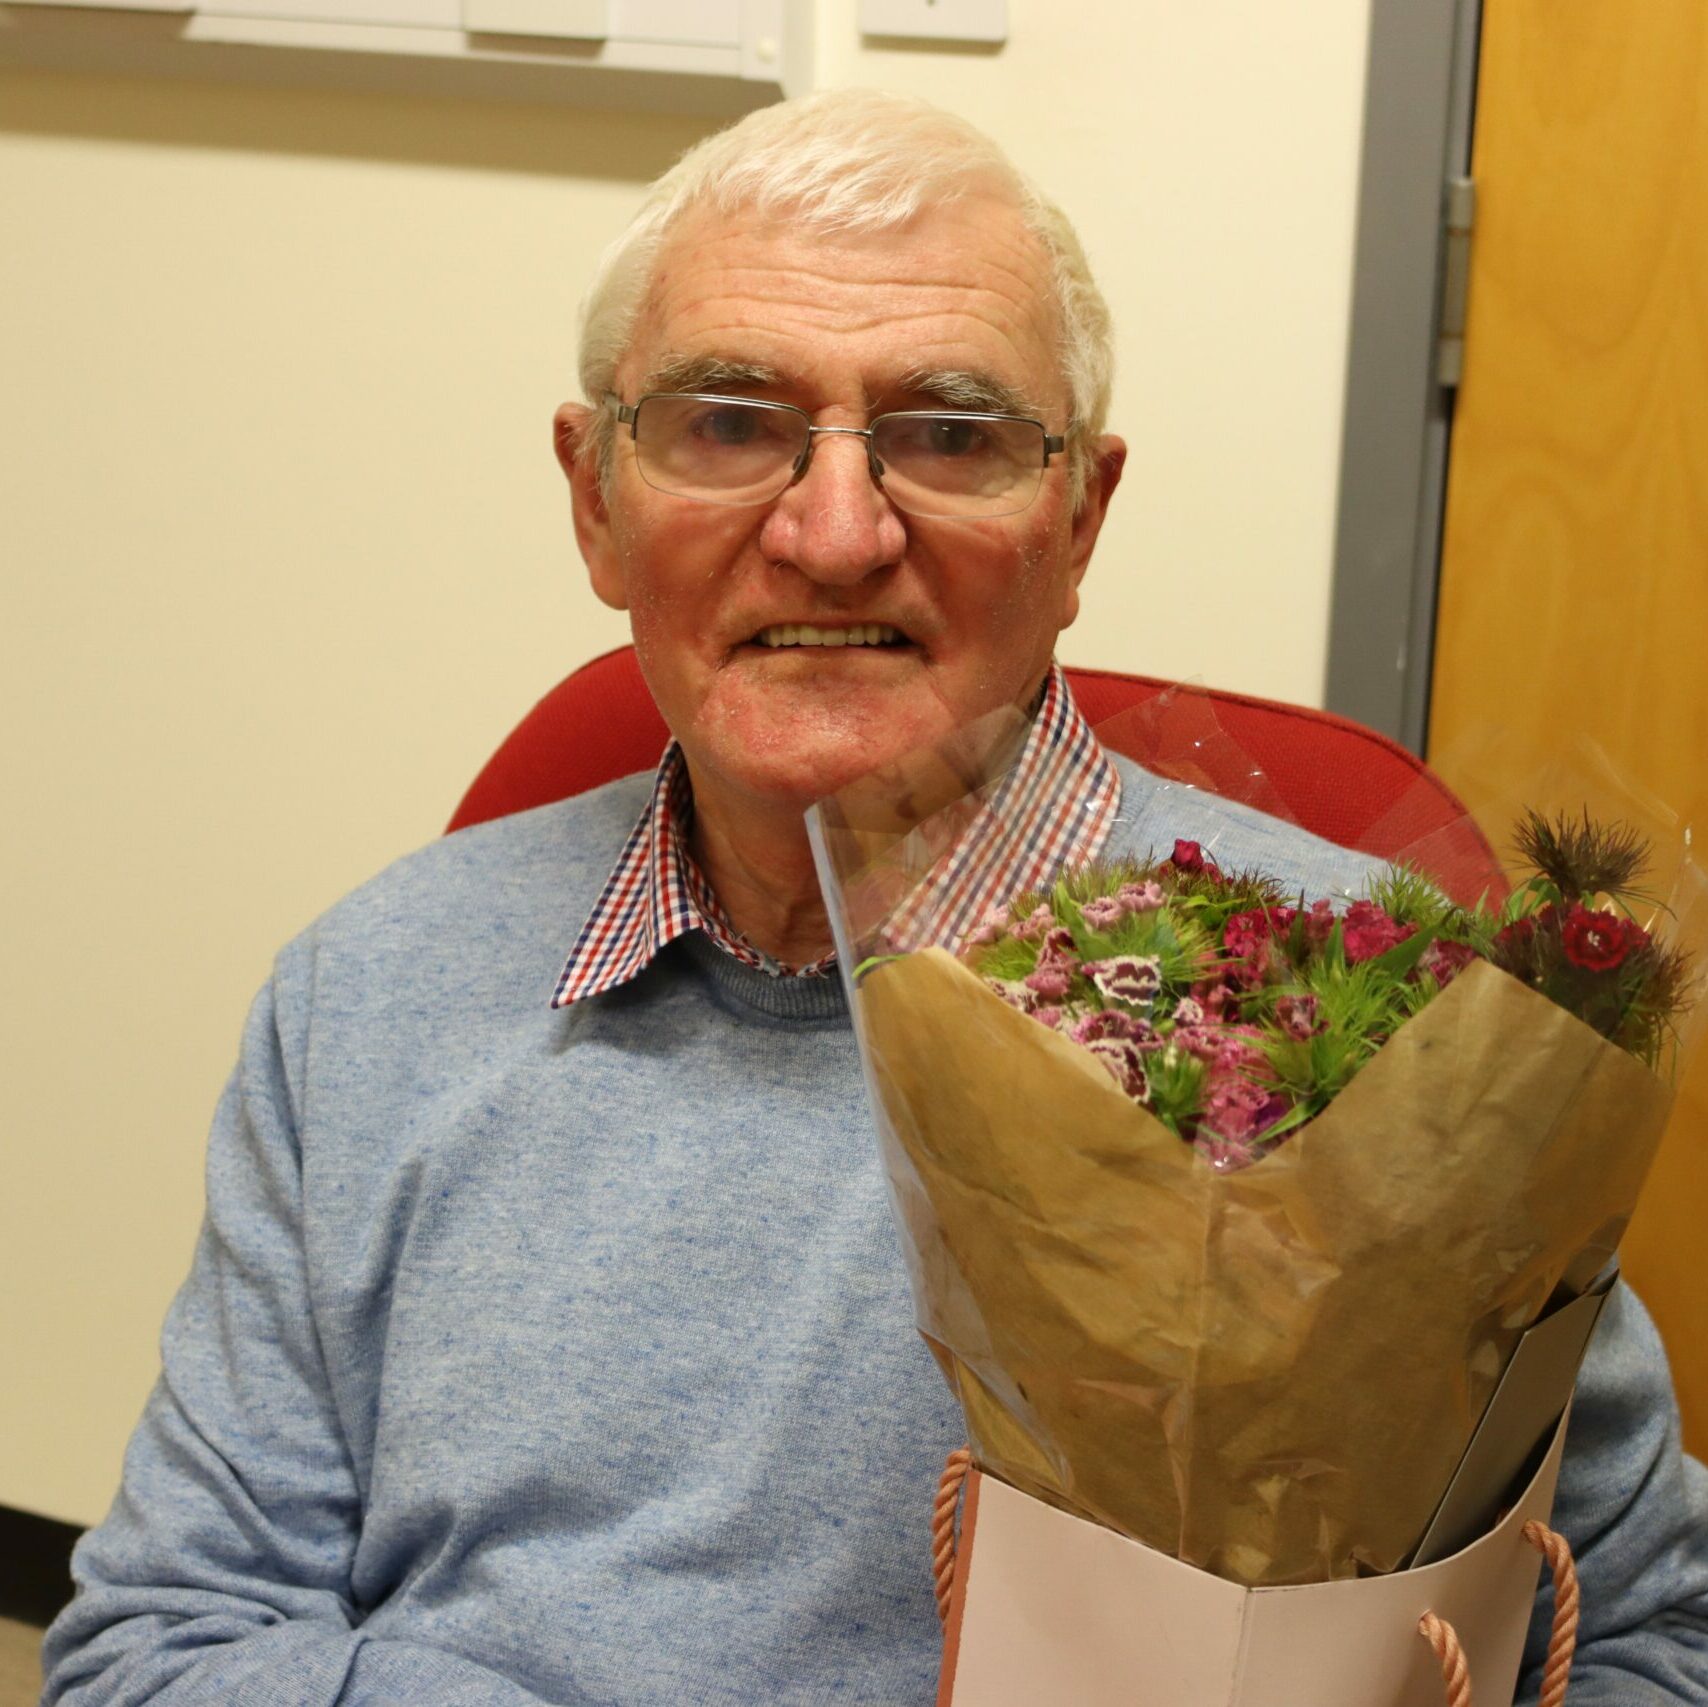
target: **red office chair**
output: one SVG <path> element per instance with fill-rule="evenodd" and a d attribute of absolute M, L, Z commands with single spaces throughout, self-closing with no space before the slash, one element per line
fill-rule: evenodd
<path fill-rule="evenodd" d="M 1234 793 L 1232 771 L 1246 771 L 1253 760 L 1273 792 L 1267 803 L 1322 838 L 1385 858 L 1410 853 L 1458 900 L 1472 902 L 1486 887 L 1505 893 L 1493 851 L 1458 799 L 1419 759 L 1383 735 L 1333 714 L 1215 690 L 1189 690 L 1184 724 L 1211 735 L 1192 747 L 1199 780 Z M 448 826 L 450 831 L 578 794 L 620 776 L 655 766 L 668 732 L 639 672 L 632 646 L 597 657 L 561 681 L 517 725 L 474 780 Z M 1070 667 L 1066 672 L 1083 715 L 1103 733 L 1113 718 L 1107 745 L 1126 751 L 1123 736 L 1171 684 L 1152 678 Z"/>

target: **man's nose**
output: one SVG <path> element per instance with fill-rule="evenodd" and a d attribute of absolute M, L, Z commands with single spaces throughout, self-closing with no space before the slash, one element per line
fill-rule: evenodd
<path fill-rule="evenodd" d="M 830 583 L 850 583 L 902 557 L 907 537 L 899 515 L 871 477 L 866 438 L 854 434 L 828 433 L 815 436 L 806 472 L 777 499 L 763 531 L 761 544 L 773 561 L 789 562 L 812 578 Z"/>

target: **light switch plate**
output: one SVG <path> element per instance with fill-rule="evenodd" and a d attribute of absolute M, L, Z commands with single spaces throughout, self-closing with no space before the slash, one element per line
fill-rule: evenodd
<path fill-rule="evenodd" d="M 595 42 L 604 40 L 608 34 L 606 0 L 462 0 L 463 29 L 477 33 L 513 34 Z"/>
<path fill-rule="evenodd" d="M 865 35 L 909 37 L 968 43 L 1003 43 L 1008 38 L 1007 0 L 861 0 L 859 16 L 860 31 Z"/>

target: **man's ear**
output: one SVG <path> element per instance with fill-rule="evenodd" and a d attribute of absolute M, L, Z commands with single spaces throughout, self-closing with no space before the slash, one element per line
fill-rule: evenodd
<path fill-rule="evenodd" d="M 1121 479 L 1127 454 L 1126 442 L 1116 435 L 1102 435 L 1087 451 L 1084 496 L 1071 522 L 1069 557 L 1070 572 L 1066 589 L 1061 627 L 1070 626 L 1078 614 L 1078 589 L 1099 536 L 1111 498 Z"/>
<path fill-rule="evenodd" d="M 596 596 L 612 609 L 625 610 L 628 602 L 620 552 L 613 536 L 612 520 L 599 479 L 599 456 L 589 442 L 596 412 L 585 404 L 566 402 L 559 407 L 553 417 L 553 449 L 570 487 L 576 538 Z"/>

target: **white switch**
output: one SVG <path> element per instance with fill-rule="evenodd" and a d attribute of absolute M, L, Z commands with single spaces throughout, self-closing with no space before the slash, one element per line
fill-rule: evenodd
<path fill-rule="evenodd" d="M 860 0 L 859 26 L 863 35 L 911 37 L 970 43 L 1001 43 L 1007 40 L 1007 0 Z"/>

